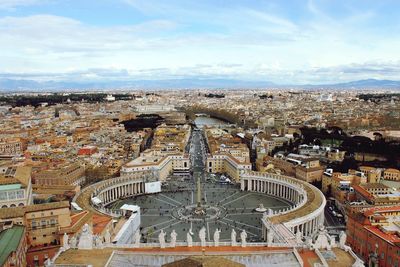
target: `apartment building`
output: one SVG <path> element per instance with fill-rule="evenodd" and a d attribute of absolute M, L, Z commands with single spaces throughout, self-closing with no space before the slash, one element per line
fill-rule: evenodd
<path fill-rule="evenodd" d="M 240 138 L 233 137 L 232 135 L 225 132 L 224 130 L 216 128 L 205 129 L 205 134 L 210 153 L 207 155 L 206 162 L 206 171 L 213 173 L 225 173 L 235 181 L 239 181 L 240 177 L 240 172 L 243 170 L 251 170 L 251 167 L 249 150 L 246 144 L 242 143 Z"/>
<path fill-rule="evenodd" d="M 46 169 L 39 170 L 33 173 L 35 184 L 40 185 L 78 185 L 82 184 L 85 180 L 85 168 L 78 163 L 62 162 L 63 163 L 49 165 Z"/>
<path fill-rule="evenodd" d="M 161 125 L 155 130 L 154 137 L 151 148 L 141 153 L 140 156 L 127 163 L 121 167 L 120 174 L 122 176 L 126 176 L 134 178 L 140 178 L 142 173 L 153 173 L 159 180 L 164 181 L 170 175 L 174 173 L 180 174 L 189 172 L 191 165 L 189 155 L 186 151 L 186 147 L 190 136 L 191 130 L 190 125 L 176 126 L 171 126 Z"/>
<path fill-rule="evenodd" d="M 56 253 L 60 246 L 61 240 L 60 230 L 68 227 L 72 224 L 68 200 L 67 201 L 59 202 L 32 205 L 21 207 L 0 209 L 0 223 L 12 223 L 15 225 L 23 225 L 26 229 L 26 238 L 28 246 L 27 259 L 27 266 L 43 266 L 45 259 L 52 257 Z M 31 255 L 33 252 L 34 256 Z"/>
<path fill-rule="evenodd" d="M 12 138 L 10 139 L 6 139 L 0 140 L 0 155 L 7 155 L 11 156 L 15 155 L 19 155 L 23 154 L 25 147 L 24 142 L 21 141 L 23 140 L 16 138 Z"/>
<path fill-rule="evenodd" d="M 32 204 L 33 201 L 32 194 L 31 167 L 21 166 L 11 167 L 3 168 L 4 172 L 0 173 L 0 208 L 19 207 L 26 206 Z"/>
<path fill-rule="evenodd" d="M 396 205 L 397 206 L 385 207 L 373 207 L 358 209 L 350 209 L 348 213 L 348 218 L 346 227 L 347 239 L 347 243 L 352 247 L 353 251 L 359 255 L 367 262 L 367 266 L 374 266 L 387 267 L 400 266 L 400 226 L 399 228 L 400 223 L 398 219 L 400 215 L 400 206 Z"/>
<path fill-rule="evenodd" d="M 399 181 L 400 179 L 400 170 L 391 168 L 387 169 L 385 169 L 383 175 L 385 180 Z"/>

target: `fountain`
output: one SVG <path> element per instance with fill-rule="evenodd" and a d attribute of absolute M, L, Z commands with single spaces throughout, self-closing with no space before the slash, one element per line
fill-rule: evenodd
<path fill-rule="evenodd" d="M 258 212 L 262 212 L 263 213 L 267 211 L 267 210 L 261 202 L 259 205 L 255 210 Z"/>

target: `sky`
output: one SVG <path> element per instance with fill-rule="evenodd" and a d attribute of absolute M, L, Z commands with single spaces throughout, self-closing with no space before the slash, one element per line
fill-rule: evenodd
<path fill-rule="evenodd" d="M 336 83 L 370 78 L 400 80 L 400 1 L 394 0 L 204 0 L 0 0 L 0 79 L 27 79 L 41 81 L 53 80 L 94 81 L 199 78 L 214 78 L 266 81 L 282 84 Z"/>

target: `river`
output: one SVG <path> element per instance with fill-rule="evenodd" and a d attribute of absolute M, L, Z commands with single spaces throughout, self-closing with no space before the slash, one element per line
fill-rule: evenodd
<path fill-rule="evenodd" d="M 208 126 L 221 125 L 227 125 L 228 123 L 222 120 L 216 118 L 210 117 L 196 117 L 196 120 L 195 118 L 194 122 L 199 128 L 201 128 L 206 125 Z"/>

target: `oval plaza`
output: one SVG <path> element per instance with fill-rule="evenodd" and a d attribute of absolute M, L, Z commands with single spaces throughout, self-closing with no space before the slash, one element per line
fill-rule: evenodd
<path fill-rule="evenodd" d="M 139 259 L 144 266 L 153 261 L 158 261 L 155 267 L 185 258 L 176 254 L 198 255 L 217 250 L 226 258 L 250 266 L 276 266 L 280 264 L 287 266 L 306 266 L 302 254 L 311 249 L 318 261 L 323 263 L 330 258 L 320 252 L 326 250 L 338 255 L 340 249 L 349 249 L 345 244 L 345 233 L 338 242 L 324 230 L 324 209 L 326 202 L 324 195 L 313 185 L 289 176 L 252 171 L 248 147 L 239 139 L 220 126 L 194 128 L 186 125 L 173 128 L 162 126 L 157 128 L 152 147 L 133 160 L 122 167 L 120 177 L 102 181 L 85 188 L 75 200 L 78 205 L 97 213 L 105 214 L 123 220 L 115 229 L 114 233 L 109 233 L 97 243 L 85 244 L 88 238 L 82 237 L 74 243 L 74 248 L 111 248 L 113 252 L 108 261 L 108 267 L 131 261 L 138 263 Z M 354 253 L 348 255 L 355 266 L 361 266 L 358 257 Z M 147 249 L 159 249 L 158 256 L 146 254 Z M 241 251 L 246 252 L 247 256 L 231 258 Z M 117 252 L 121 249 L 132 249 L 132 254 Z M 174 257 L 170 256 L 171 250 L 176 252 Z M 254 253 L 261 256 L 252 259 Z M 270 248 L 278 249 L 271 252 Z M 163 256 L 164 251 L 169 257 Z"/>

